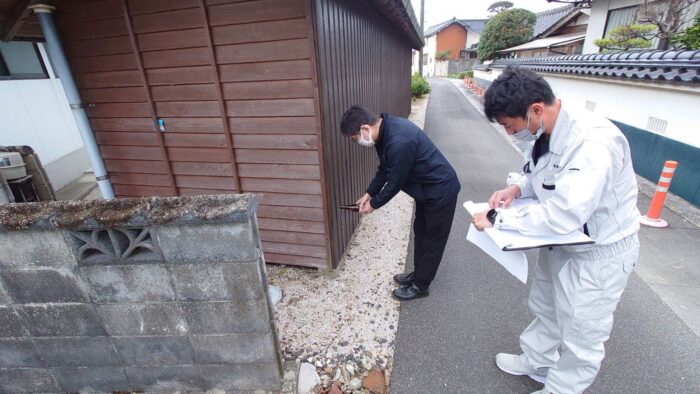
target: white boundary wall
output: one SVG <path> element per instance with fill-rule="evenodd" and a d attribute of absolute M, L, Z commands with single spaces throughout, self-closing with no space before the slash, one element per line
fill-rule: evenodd
<path fill-rule="evenodd" d="M 632 80 L 616 80 L 588 77 L 583 77 L 560 74 L 543 74 L 542 74 L 552 87 L 556 96 L 561 99 L 565 105 L 581 108 L 587 108 L 608 118 L 635 127 L 657 133 L 666 137 L 700 149 L 700 128 L 695 111 L 700 110 L 700 87 L 687 85 L 636 81 Z M 501 69 L 495 69 L 490 72 L 475 71 L 475 78 L 491 81 L 501 74 Z"/>
<path fill-rule="evenodd" d="M 0 145 L 29 145 L 38 153 L 54 188 L 59 189 L 79 176 L 90 166 L 88 157 L 83 147 L 83 143 L 59 79 L 57 79 L 52 69 L 43 44 L 38 44 L 42 58 L 49 75 L 49 79 L 13 80 L 0 80 Z"/>

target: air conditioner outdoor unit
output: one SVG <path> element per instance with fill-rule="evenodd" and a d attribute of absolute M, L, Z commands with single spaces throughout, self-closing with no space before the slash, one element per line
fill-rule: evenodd
<path fill-rule="evenodd" d="M 26 166 L 19 152 L 0 152 L 0 172 L 3 176 L 5 180 L 11 180 L 23 177 L 27 175 L 26 170 Z"/>

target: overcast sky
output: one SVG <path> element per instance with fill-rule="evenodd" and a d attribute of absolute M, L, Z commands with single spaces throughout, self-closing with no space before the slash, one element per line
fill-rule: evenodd
<path fill-rule="evenodd" d="M 455 17 L 459 19 L 481 19 L 489 17 L 488 7 L 497 0 L 424 0 L 425 4 L 425 29 L 431 26 Z M 552 2 L 551 3 L 546 0 L 509 0 L 514 4 L 514 8 L 522 8 L 527 9 L 533 12 L 538 12 L 563 6 L 566 4 Z M 420 20 L 420 6 L 421 0 L 411 0 L 416 17 Z"/>

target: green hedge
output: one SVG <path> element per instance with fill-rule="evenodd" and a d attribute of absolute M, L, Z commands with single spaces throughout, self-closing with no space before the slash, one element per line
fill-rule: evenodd
<path fill-rule="evenodd" d="M 422 77 L 417 73 L 413 75 L 411 81 L 411 91 L 412 97 L 421 97 L 426 94 L 430 93 L 430 84 Z"/>

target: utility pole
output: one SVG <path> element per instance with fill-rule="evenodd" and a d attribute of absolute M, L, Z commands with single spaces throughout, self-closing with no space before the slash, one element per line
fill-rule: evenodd
<path fill-rule="evenodd" d="M 424 39 L 424 10 L 425 0 L 421 0 L 420 21 L 420 26 L 421 32 L 420 30 L 421 39 Z M 419 74 L 422 78 L 423 74 L 423 48 L 422 46 L 419 52 Z"/>

